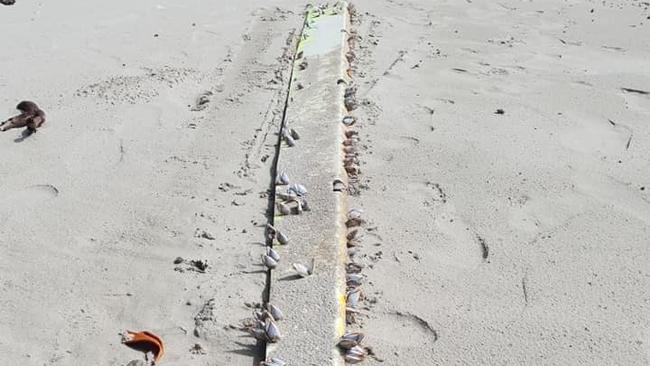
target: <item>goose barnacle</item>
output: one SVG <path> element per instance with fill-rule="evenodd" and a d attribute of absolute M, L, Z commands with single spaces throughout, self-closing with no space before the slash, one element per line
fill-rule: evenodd
<path fill-rule="evenodd" d="M 361 272 L 363 268 L 363 265 L 355 262 L 351 262 L 346 265 L 346 273 L 351 274 L 349 273 L 353 273 L 357 274 Z"/>
<path fill-rule="evenodd" d="M 288 236 L 279 230 L 276 235 L 276 237 L 279 243 L 283 245 L 284 245 L 288 244 L 289 240 Z"/>
<path fill-rule="evenodd" d="M 268 303 L 267 306 L 268 311 L 273 318 L 273 319 L 277 320 L 281 320 L 284 319 L 284 315 L 282 311 L 276 306 L 272 304 Z"/>
<path fill-rule="evenodd" d="M 364 220 L 363 220 L 359 218 L 350 218 L 345 223 L 347 228 L 357 227 L 362 225 L 363 223 L 364 225 Z"/>
<path fill-rule="evenodd" d="M 356 219 L 360 219 L 363 212 L 363 210 L 355 208 L 353 208 L 349 210 L 347 215 L 349 219 L 355 218 Z"/>
<path fill-rule="evenodd" d="M 276 184 L 279 185 L 287 185 L 290 183 L 288 175 L 286 172 L 282 172 L 277 176 L 276 180 Z"/>
<path fill-rule="evenodd" d="M 361 242 L 360 240 L 355 238 L 356 239 L 351 239 L 347 241 L 347 247 L 349 248 L 353 248 L 359 246 Z M 356 252 L 352 253 L 349 252 L 350 255 L 356 254 Z"/>
<path fill-rule="evenodd" d="M 353 288 L 348 291 L 347 296 L 347 304 L 352 308 L 357 308 L 361 297 L 361 290 L 358 288 Z"/>
<path fill-rule="evenodd" d="M 359 141 L 359 139 L 355 138 L 349 138 L 343 141 L 343 143 L 344 146 L 351 146 L 357 144 Z"/>
<path fill-rule="evenodd" d="M 352 116 L 346 116 L 342 119 L 342 123 L 347 126 L 351 126 L 356 123 L 356 117 Z"/>
<path fill-rule="evenodd" d="M 357 287 L 361 285 L 364 279 L 363 275 L 354 273 L 352 274 L 347 274 L 346 277 L 346 284 L 350 287 Z"/>
<path fill-rule="evenodd" d="M 346 352 L 345 357 L 345 361 L 348 363 L 355 364 L 364 361 L 367 355 L 367 351 L 363 348 L 359 346 L 354 346 Z"/>
<path fill-rule="evenodd" d="M 272 269 L 276 268 L 278 264 L 277 260 L 268 255 L 262 255 L 262 262 L 267 268 Z"/>
<path fill-rule="evenodd" d="M 267 224 L 266 227 L 266 235 L 268 239 L 269 240 L 273 240 L 277 232 L 277 231 L 271 224 Z"/>
<path fill-rule="evenodd" d="M 338 344 L 339 347 L 345 350 L 350 350 L 357 346 L 361 343 L 364 338 L 364 334 L 360 332 L 350 332 L 343 335 L 340 340 Z"/>
<path fill-rule="evenodd" d="M 278 327 L 274 321 L 270 318 L 267 318 L 266 323 L 265 329 L 266 335 L 268 342 L 272 343 L 276 343 L 281 337 L 281 335 Z"/>
<path fill-rule="evenodd" d="M 301 184 L 300 184 L 295 183 L 288 186 L 287 191 L 288 194 L 292 194 L 292 193 L 298 196 L 303 196 L 307 194 L 307 189 Z"/>
<path fill-rule="evenodd" d="M 295 140 L 292 136 L 288 135 L 285 135 L 284 138 L 285 141 L 289 147 L 292 147 L 296 145 Z"/>
<path fill-rule="evenodd" d="M 280 256 L 278 252 L 271 248 L 268 248 L 267 256 L 273 259 L 274 261 L 279 262 L 280 260 Z"/>
<path fill-rule="evenodd" d="M 345 168 L 346 172 L 350 175 L 357 175 L 360 173 L 360 169 L 356 166 L 352 165 L 347 165 L 349 166 L 345 166 Z"/>
<path fill-rule="evenodd" d="M 346 154 L 355 154 L 359 151 L 358 150 L 357 146 L 347 146 L 343 149 Z"/>
<path fill-rule="evenodd" d="M 357 228 L 351 230 L 347 233 L 346 237 L 348 240 L 352 240 L 359 237 L 360 235 L 360 230 Z"/>

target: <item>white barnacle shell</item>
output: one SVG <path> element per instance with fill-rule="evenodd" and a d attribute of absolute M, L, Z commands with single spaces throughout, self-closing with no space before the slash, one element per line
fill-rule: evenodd
<path fill-rule="evenodd" d="M 355 364 L 364 361 L 367 355 L 367 351 L 363 348 L 357 345 L 348 350 L 345 355 L 345 361 L 348 363 Z"/>
<path fill-rule="evenodd" d="M 361 292 L 359 288 L 354 288 L 347 292 L 347 303 L 351 308 L 355 308 L 359 306 L 358 305 L 360 298 Z"/>
<path fill-rule="evenodd" d="M 305 211 L 311 211 L 310 207 L 306 199 L 304 198 L 302 198 L 301 203 L 301 209 Z"/>
<path fill-rule="evenodd" d="M 357 345 L 348 350 L 347 354 L 361 357 L 365 357 L 367 355 L 367 351 L 363 348 L 361 346 Z"/>
<path fill-rule="evenodd" d="M 350 286 L 355 287 L 359 286 L 363 283 L 364 277 L 360 274 L 352 273 L 346 275 L 346 281 L 349 287 Z"/>
<path fill-rule="evenodd" d="M 303 196 L 307 194 L 307 189 L 301 184 L 300 184 L 295 183 L 288 186 L 287 191 L 288 194 L 292 194 L 292 193 L 298 196 Z"/>
<path fill-rule="evenodd" d="M 268 318 L 266 322 L 266 326 L 265 329 L 267 340 L 272 343 L 274 343 L 278 341 L 281 337 L 281 335 L 278 327 L 274 321 L 269 318 Z"/>
<path fill-rule="evenodd" d="M 312 259 L 311 264 L 308 266 L 301 263 L 294 263 L 293 266 L 294 270 L 302 277 L 306 277 L 312 274 L 313 274 L 315 267 L 315 259 Z"/>
<path fill-rule="evenodd" d="M 285 135 L 284 138 L 285 141 L 289 147 L 291 147 L 295 146 L 296 143 L 294 138 L 289 135 Z"/>
<path fill-rule="evenodd" d="M 282 311 L 276 306 L 272 304 L 268 304 L 267 307 L 268 311 L 275 320 L 280 320 L 284 319 L 284 315 Z"/>
<path fill-rule="evenodd" d="M 352 116 L 346 116 L 342 119 L 342 123 L 347 126 L 351 126 L 356 122 L 356 118 Z"/>
<path fill-rule="evenodd" d="M 274 261 L 279 262 L 280 260 L 280 256 L 278 252 L 271 248 L 268 248 L 268 254 L 267 252 L 268 257 L 272 258 Z"/>
<path fill-rule="evenodd" d="M 276 184 L 279 185 L 288 185 L 290 182 L 288 175 L 286 172 L 282 172 L 277 176 L 276 180 Z"/>
<path fill-rule="evenodd" d="M 355 364 L 363 362 L 365 359 L 365 357 L 358 356 L 349 354 L 346 354 L 344 360 L 345 358 L 345 362 L 351 364 Z"/>
<path fill-rule="evenodd" d="M 361 209 L 360 209 L 353 208 L 348 211 L 348 219 L 360 219 L 363 212 Z"/>
<path fill-rule="evenodd" d="M 289 240 L 288 236 L 279 230 L 276 235 L 276 237 L 279 243 L 283 245 L 284 245 L 288 244 Z"/>
<path fill-rule="evenodd" d="M 272 269 L 276 268 L 278 264 L 278 262 L 274 259 L 268 255 L 262 255 L 262 262 L 267 268 Z"/>
<path fill-rule="evenodd" d="M 298 263 L 294 263 L 293 266 L 294 269 L 297 273 L 299 275 L 302 277 L 306 277 L 310 275 L 308 268 L 304 264 Z"/>

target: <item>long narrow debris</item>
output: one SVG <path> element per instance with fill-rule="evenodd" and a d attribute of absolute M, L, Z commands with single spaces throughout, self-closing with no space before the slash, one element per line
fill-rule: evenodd
<path fill-rule="evenodd" d="M 281 146 L 277 166 L 273 248 L 280 258 L 270 275 L 270 303 L 283 310 L 284 318 L 279 324 L 280 340 L 267 345 L 267 360 L 282 359 L 289 365 L 342 365 L 343 359 L 336 345 L 345 328 L 345 273 L 344 266 L 346 258 L 345 195 L 339 188 L 347 183 L 347 175 L 341 164 L 343 136 L 344 98 L 348 81 L 346 55 L 349 18 L 346 2 L 341 2 L 334 5 L 308 8 L 304 30 L 297 48 L 284 123 L 280 135 Z"/>

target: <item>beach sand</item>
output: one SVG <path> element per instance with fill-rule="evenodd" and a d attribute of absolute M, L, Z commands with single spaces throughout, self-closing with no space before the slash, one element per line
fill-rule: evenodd
<path fill-rule="evenodd" d="M 650 357 L 650 96 L 621 88 L 650 91 L 650 12 L 641 2 L 517 1 L 471 1 L 423 1 L 355 2 L 361 14 L 359 64 L 362 140 L 368 147 L 361 160 L 365 189 L 352 205 L 364 209 L 369 229 L 357 258 L 368 265 L 366 291 L 369 319 L 360 318 L 369 343 L 383 363 L 372 360 L 368 364 L 413 365 L 648 365 Z"/>
<path fill-rule="evenodd" d="M 34 100 L 47 112 L 48 122 L 35 134 L 23 140 L 20 129 L 0 133 L 0 221 L 0 363 L 8 365 L 122 365 L 143 355 L 120 344 L 119 333 L 126 329 L 151 331 L 163 337 L 167 350 L 165 365 L 252 364 L 253 356 L 260 353 L 251 337 L 234 328 L 253 311 L 244 304 L 260 303 L 267 278 L 260 266 L 271 164 L 289 68 L 287 41 L 301 24 L 302 6 L 282 9 L 249 1 L 234 3 L 198 1 L 73 1 L 41 2 L 24 0 L 0 9 L 0 28 L 5 35 L 0 63 L 1 112 L 8 117 L 15 114 L 14 106 L 22 99 Z M 205 273 L 193 270 L 192 260 L 207 261 Z M 196 109 L 196 100 L 207 91 L 209 102 Z M 189 352 L 197 342 L 207 352 L 206 356 Z M 214 298 L 214 309 L 207 305 Z"/>
<path fill-rule="evenodd" d="M 350 198 L 349 206 L 363 208 L 366 232 L 355 258 L 365 264 L 364 308 L 358 322 L 375 354 L 368 365 L 648 365 L 650 360 L 650 97 L 650 32 L 650 11 L 642 1 L 374 1 L 354 1 L 359 16 L 353 26 L 361 37 L 355 69 L 360 107 L 357 111 L 362 142 L 360 195 Z M 163 365 L 251 365 L 263 351 L 251 337 L 236 329 L 261 299 L 267 277 L 258 264 L 263 248 L 270 176 L 287 84 L 292 42 L 301 28 L 304 2 L 125 1 L 21 1 L 0 9 L 3 52 L 0 56 L 0 110 L 9 118 L 19 100 L 32 99 L 48 113 L 46 126 L 26 139 L 18 129 L 0 134 L 0 362 L 7 365 L 123 365 L 143 355 L 119 343 L 121 330 L 149 330 L 163 337 L 167 350 Z M 192 261 L 208 261 L 203 274 Z M 190 351 L 198 342 L 206 354 Z"/>

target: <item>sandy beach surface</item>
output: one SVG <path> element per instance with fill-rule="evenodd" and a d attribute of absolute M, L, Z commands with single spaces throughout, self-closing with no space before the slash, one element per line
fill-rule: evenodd
<path fill-rule="evenodd" d="M 141 354 L 122 345 L 118 333 L 126 329 L 153 331 L 164 339 L 167 349 L 164 365 L 252 365 L 256 342 L 238 330 L 229 329 L 252 312 L 244 305 L 261 301 L 266 278 L 257 263 L 263 250 L 263 232 L 275 131 L 279 123 L 278 110 L 284 102 L 287 40 L 302 21 L 300 12 L 252 2 L 164 1 L 74 1 L 44 2 L 24 0 L 0 9 L 0 28 L 5 35 L 0 63 L 1 110 L 9 118 L 20 99 L 33 99 L 48 113 L 45 127 L 24 140 L 19 129 L 0 134 L 0 220 L 0 364 L 9 365 L 124 365 Z M 206 92 L 209 102 L 196 109 L 196 99 Z M 208 261 L 204 274 L 191 261 Z M 189 352 L 198 342 L 207 354 Z"/>
<path fill-rule="evenodd" d="M 362 145 L 360 194 L 349 198 L 349 205 L 364 209 L 365 234 L 354 258 L 365 265 L 364 308 L 357 325 L 376 355 L 365 362 L 370 365 L 650 365 L 650 9 L 644 1 L 495 1 L 354 0 L 358 15 L 351 26 L 360 37 L 354 71 L 360 105 L 356 112 Z M 123 365 L 143 355 L 121 344 L 119 333 L 127 329 L 153 331 L 166 341 L 165 365 L 254 365 L 264 349 L 237 328 L 261 299 L 267 276 L 260 265 L 275 149 L 285 98 L 293 45 L 302 25 L 305 3 L 297 1 L 56 1 L 19 0 L 12 6 L 0 6 L 0 31 L 3 35 L 0 69 L 0 120 L 16 114 L 15 105 L 23 99 L 35 100 L 47 114 L 47 124 L 31 137 L 16 129 L 0 133 L 0 365 Z"/>

